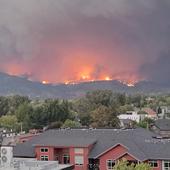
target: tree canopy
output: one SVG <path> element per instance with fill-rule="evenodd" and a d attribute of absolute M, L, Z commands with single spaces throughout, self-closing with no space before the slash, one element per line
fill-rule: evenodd
<path fill-rule="evenodd" d="M 114 167 L 113 170 L 151 170 L 151 168 L 149 164 L 145 163 L 141 163 L 136 165 L 132 163 L 133 164 L 129 164 L 129 162 L 125 160 L 123 160 L 119 161 Z"/>
<path fill-rule="evenodd" d="M 128 111 L 132 111 L 135 109 L 139 110 L 139 115 L 144 113 L 140 108 L 145 107 L 152 108 L 154 111 L 161 112 L 161 106 L 165 106 L 170 107 L 170 95 L 150 96 L 137 94 L 133 95 L 128 95 L 124 93 L 114 93 L 109 90 L 98 90 L 89 92 L 84 96 L 81 97 L 81 98 L 69 100 L 53 99 L 30 99 L 25 96 L 0 96 L 0 119 L 1 121 L 0 126 L 2 127 L 19 129 L 13 126 L 13 124 L 18 125 L 23 125 L 23 130 L 27 131 L 32 128 L 41 128 L 50 126 L 50 128 L 54 127 L 75 127 L 79 126 L 86 127 L 111 127 L 115 128 L 119 127 L 119 120 L 117 116 Z M 148 124 L 152 123 L 150 120 L 146 119 L 136 125 L 146 128 L 148 127 Z M 166 117 L 170 117 L 170 113 L 167 113 Z M 10 121 L 12 116 L 14 122 Z"/>

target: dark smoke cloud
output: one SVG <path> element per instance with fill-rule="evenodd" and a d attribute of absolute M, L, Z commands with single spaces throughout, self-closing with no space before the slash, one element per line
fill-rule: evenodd
<path fill-rule="evenodd" d="M 141 68 L 146 68 L 148 63 L 157 63 L 161 59 L 160 53 L 168 50 L 170 45 L 170 0 L 106 0 L 30 0 L 26 1 L 22 0 L 0 0 L 0 70 L 3 71 L 16 74 L 24 74 L 29 75 L 31 79 L 42 80 L 46 79 L 52 82 L 58 82 L 68 80 L 73 80 L 79 78 L 79 72 L 89 72 L 94 79 L 107 74 L 114 78 L 127 79 L 131 77 L 140 78 L 147 78 L 155 80 L 154 75 L 157 74 L 153 66 L 152 73 L 148 78 L 148 72 L 141 71 Z"/>
<path fill-rule="evenodd" d="M 151 81 L 158 83 L 156 84 L 166 85 L 170 85 L 170 75 L 169 77 L 170 73 L 170 52 L 168 53 L 162 53 L 158 59 L 154 62 L 149 64 L 149 63 L 146 64 L 141 67 L 141 74 L 147 75 L 147 79 Z"/>

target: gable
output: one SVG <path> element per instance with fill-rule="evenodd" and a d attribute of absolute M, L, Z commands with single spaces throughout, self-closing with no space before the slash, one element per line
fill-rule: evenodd
<path fill-rule="evenodd" d="M 128 153 L 126 153 L 117 158 L 117 159 L 121 160 L 119 159 L 125 159 L 129 161 L 136 161 L 137 159 L 135 157 Z"/>
<path fill-rule="evenodd" d="M 118 144 L 116 145 L 111 148 L 110 148 L 98 156 L 98 158 L 105 157 L 112 157 L 112 159 L 116 159 L 119 155 L 124 155 L 122 154 L 127 153 L 128 149 L 124 146 L 120 144 Z"/>

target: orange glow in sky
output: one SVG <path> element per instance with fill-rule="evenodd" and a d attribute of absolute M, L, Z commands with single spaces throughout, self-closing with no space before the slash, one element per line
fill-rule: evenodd
<path fill-rule="evenodd" d="M 77 69 L 77 73 L 72 77 L 74 78 L 70 79 L 69 78 L 64 80 L 53 80 L 51 81 L 47 73 L 47 75 L 39 79 L 40 82 L 45 85 L 48 84 L 53 83 L 51 84 L 63 83 L 67 85 L 72 84 L 72 85 L 76 84 L 80 82 L 87 82 L 100 81 L 104 80 L 106 81 L 117 80 L 125 85 L 129 86 L 130 87 L 134 87 L 136 83 L 140 80 L 133 76 L 121 75 L 112 76 L 111 74 L 106 74 L 106 72 L 101 72 L 97 77 L 93 76 L 95 75 L 95 70 L 94 68 L 89 66 L 90 67 L 85 67 L 81 68 L 81 67 L 76 68 L 81 70 L 79 72 Z M 8 69 L 7 73 L 11 75 L 21 75 L 22 69 L 23 68 L 18 67 L 15 65 L 10 65 L 9 69 Z M 33 80 L 35 80 L 34 78 Z"/>

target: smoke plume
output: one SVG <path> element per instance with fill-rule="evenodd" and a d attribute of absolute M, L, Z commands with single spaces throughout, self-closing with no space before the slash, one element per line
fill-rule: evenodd
<path fill-rule="evenodd" d="M 165 57 L 159 54 L 166 53 L 170 47 L 170 0 L 117 0 L 62 0 L 30 0 L 26 1 L 20 0 L 0 0 L 0 71 L 6 72 L 10 74 L 19 75 L 27 75 L 29 79 L 42 81 L 45 80 L 53 83 L 86 79 L 103 79 L 107 77 L 115 79 L 134 81 L 144 79 L 167 81 L 163 79 L 158 79 L 169 72 L 170 61 L 168 64 L 170 56 Z M 159 72 L 159 78 L 155 78 Z M 165 63 L 167 70 L 164 70 Z"/>

